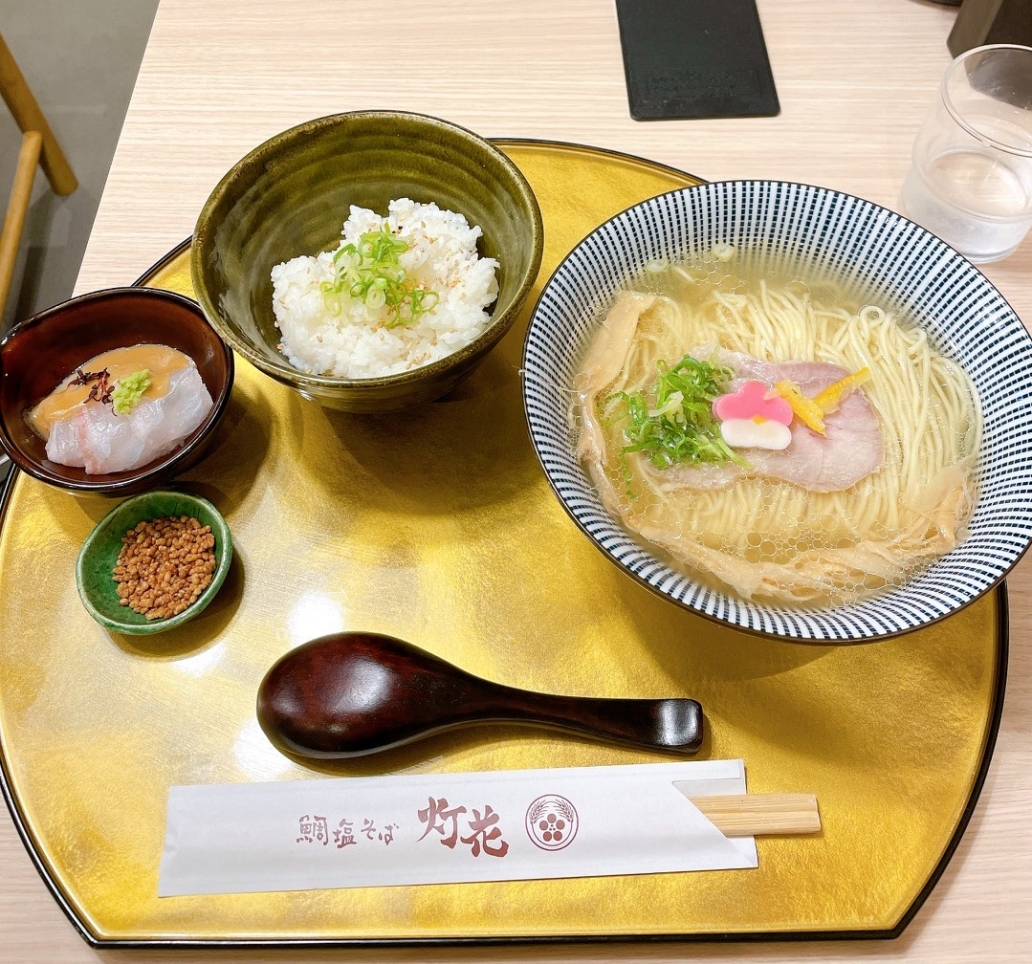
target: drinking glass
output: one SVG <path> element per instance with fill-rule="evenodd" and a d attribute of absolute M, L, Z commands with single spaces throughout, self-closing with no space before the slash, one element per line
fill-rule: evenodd
<path fill-rule="evenodd" d="M 946 70 L 937 98 L 925 119 L 914 144 L 912 166 L 901 189 L 900 208 L 904 215 L 941 237 L 973 262 L 988 262 L 1005 258 L 1017 248 L 1032 224 L 1032 47 L 1001 44 L 976 47 L 958 56 Z"/>

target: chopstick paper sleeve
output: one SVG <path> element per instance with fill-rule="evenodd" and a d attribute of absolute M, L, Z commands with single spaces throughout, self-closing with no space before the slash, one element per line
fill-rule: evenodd
<path fill-rule="evenodd" d="M 581 768 L 434 774 L 172 787 L 169 795 L 167 826 L 158 885 L 159 896 L 559 878 L 754 868 L 758 865 L 755 844 L 751 837 L 728 838 L 683 795 L 715 797 L 746 794 L 745 771 L 741 760 Z"/>

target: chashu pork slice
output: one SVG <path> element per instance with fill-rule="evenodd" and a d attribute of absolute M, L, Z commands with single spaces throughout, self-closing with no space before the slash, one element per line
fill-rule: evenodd
<path fill-rule="evenodd" d="M 882 467 L 884 460 L 883 440 L 877 417 L 869 401 L 862 392 L 854 391 L 843 399 L 838 410 L 825 417 L 826 435 L 822 436 L 795 419 L 791 424 L 792 441 L 786 449 L 779 451 L 750 448 L 738 450 L 750 468 L 727 464 L 716 466 L 681 466 L 659 470 L 643 459 L 644 470 L 663 486 L 709 489 L 726 488 L 742 477 L 764 477 L 787 481 L 810 491 L 825 492 L 844 490 Z M 748 379 L 771 385 L 786 378 L 796 383 L 804 396 L 812 398 L 825 388 L 850 374 L 845 369 L 829 363 L 797 361 L 782 363 L 765 362 L 740 353 L 702 349 L 694 357 L 710 358 L 735 372 L 732 390 Z"/>

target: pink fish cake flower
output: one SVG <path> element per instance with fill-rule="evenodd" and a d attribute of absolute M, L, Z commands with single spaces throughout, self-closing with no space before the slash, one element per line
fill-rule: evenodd
<path fill-rule="evenodd" d="M 733 448 L 761 448 L 771 450 L 784 450 L 790 443 L 792 438 L 790 428 L 794 413 L 789 403 L 782 397 L 769 395 L 769 387 L 760 381 L 749 380 L 742 383 L 734 392 L 720 396 L 713 403 L 713 413 L 721 423 L 721 434 L 725 442 Z"/>

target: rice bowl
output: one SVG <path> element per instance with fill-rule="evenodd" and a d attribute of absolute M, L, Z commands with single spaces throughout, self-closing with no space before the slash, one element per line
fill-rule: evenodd
<path fill-rule="evenodd" d="M 464 215 L 404 198 L 390 201 L 387 216 L 353 205 L 343 226 L 340 246 L 314 256 L 301 255 L 272 268 L 273 310 L 283 338 L 281 349 L 292 365 L 305 372 L 351 378 L 380 377 L 403 373 L 443 358 L 469 344 L 486 329 L 491 317 L 486 309 L 497 299 L 496 259 L 478 256 L 477 243 L 483 232 L 478 226 L 470 226 Z M 410 321 L 394 323 L 391 306 L 374 285 L 361 296 L 347 289 L 335 291 L 341 263 L 355 262 L 364 239 L 385 236 L 399 247 L 395 269 L 418 293 L 434 295 L 432 307 L 414 314 Z"/>
<path fill-rule="evenodd" d="M 442 398 L 472 373 L 512 327 L 535 281 L 541 262 L 544 233 L 540 210 L 529 183 L 511 159 L 485 139 L 454 124 L 423 115 L 390 111 L 366 111 L 323 117 L 284 131 L 255 148 L 232 168 L 216 186 L 198 217 L 191 250 L 191 282 L 205 316 L 243 358 L 273 379 L 325 407 L 357 413 L 380 413 L 400 410 Z M 273 311 L 272 268 L 296 257 L 333 249 L 341 242 L 341 224 L 353 205 L 384 215 L 392 199 L 408 198 L 462 214 L 469 224 L 483 230 L 476 243 L 479 256 L 496 260 L 497 297 L 490 306 L 489 324 L 468 343 L 437 359 L 396 374 L 352 378 L 304 371 L 291 363 L 280 348 L 284 338 Z"/>

